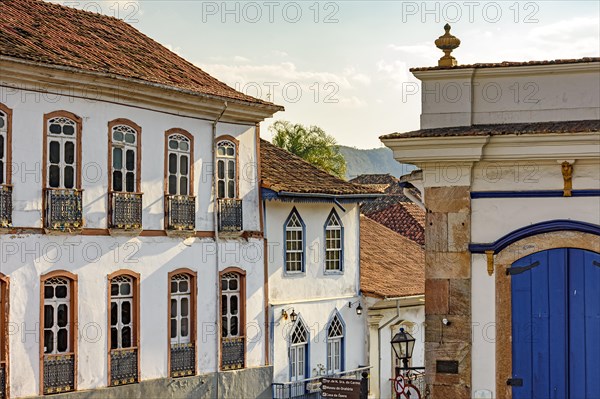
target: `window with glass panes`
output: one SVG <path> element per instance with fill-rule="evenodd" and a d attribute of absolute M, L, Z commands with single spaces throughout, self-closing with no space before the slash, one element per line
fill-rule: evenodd
<path fill-rule="evenodd" d="M 190 172 L 191 160 L 190 162 L 191 144 L 190 139 L 180 134 L 173 134 L 168 136 L 167 142 L 168 150 L 168 166 L 167 191 L 169 195 L 191 195 L 190 184 Z"/>
<path fill-rule="evenodd" d="M 217 148 L 217 190 L 218 198 L 236 198 L 236 183 L 237 185 L 236 176 L 236 144 L 228 140 L 218 141 Z"/>
<path fill-rule="evenodd" d="M 170 305 L 171 339 L 171 344 L 186 344 L 191 342 L 191 298 L 191 280 L 189 275 L 185 274 L 177 274 L 171 278 L 171 301 Z"/>
<path fill-rule="evenodd" d="M 125 125 L 117 125 L 112 128 L 112 191 L 119 192 L 136 192 L 137 170 L 137 158 L 140 154 L 137 154 L 137 132 L 132 127 Z"/>
<path fill-rule="evenodd" d="M 0 111 L 0 184 L 5 184 L 7 181 L 6 170 L 7 152 L 9 149 L 7 148 L 8 132 L 8 117 L 4 112 Z"/>
<path fill-rule="evenodd" d="M 77 157 L 77 123 L 70 118 L 62 117 L 56 117 L 48 120 L 47 125 L 47 165 L 47 187 L 53 188 L 72 189 L 76 188 L 77 176 L 76 162 L 78 162 Z"/>
<path fill-rule="evenodd" d="M 71 342 L 72 327 L 70 318 L 72 305 L 71 301 L 70 282 L 67 278 L 57 277 L 48 279 L 44 283 L 44 309 L 43 313 L 44 317 L 43 324 L 44 342 L 44 354 L 58 354 L 69 353 L 71 350 Z"/>
<path fill-rule="evenodd" d="M 134 347 L 134 325 L 135 321 L 134 316 L 134 279 L 129 276 L 121 275 L 111 279 L 110 284 L 111 285 L 110 292 L 110 317 L 111 349 L 124 349 Z"/>
<path fill-rule="evenodd" d="M 221 276 L 221 306 L 222 328 L 222 338 L 232 338 L 241 336 L 240 327 L 241 305 L 241 279 L 239 273 L 226 273 Z"/>
<path fill-rule="evenodd" d="M 295 325 L 291 332 L 290 341 L 290 373 L 291 381 L 298 381 L 306 379 L 306 362 L 308 343 L 308 331 L 301 319 L 297 320 Z"/>
<path fill-rule="evenodd" d="M 327 221 L 325 231 L 326 250 L 325 257 L 325 271 L 342 271 L 342 226 L 338 214 L 332 211 Z"/>
<path fill-rule="evenodd" d="M 285 226 L 285 264 L 287 272 L 302 272 L 304 269 L 304 227 L 299 215 L 294 208 Z"/>
<path fill-rule="evenodd" d="M 337 313 L 330 322 L 327 332 L 327 370 L 328 374 L 338 373 L 342 371 L 342 356 L 344 333 L 344 328 L 341 319 Z"/>

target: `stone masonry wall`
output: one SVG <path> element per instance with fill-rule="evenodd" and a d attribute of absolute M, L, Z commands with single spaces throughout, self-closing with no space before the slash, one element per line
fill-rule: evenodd
<path fill-rule="evenodd" d="M 426 322 L 425 333 L 425 355 L 427 388 L 432 399 L 467 399 L 471 397 L 471 261 L 468 245 L 470 241 L 470 192 L 468 186 L 453 187 L 433 187 L 424 189 L 427 209 L 425 235 L 426 264 L 425 303 Z M 437 363 L 439 361 L 458 361 L 458 374 L 437 372 Z M 450 325 L 443 325 L 443 318 L 449 319 Z"/>

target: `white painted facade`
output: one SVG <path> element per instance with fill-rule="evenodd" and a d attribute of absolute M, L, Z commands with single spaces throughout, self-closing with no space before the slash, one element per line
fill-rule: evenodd
<path fill-rule="evenodd" d="M 600 224 L 600 202 L 597 196 L 542 198 L 532 193 L 540 190 L 563 191 L 562 161 L 569 161 L 573 166 L 573 190 L 600 190 L 600 133 L 528 134 L 519 135 L 444 137 L 423 137 L 407 139 L 384 139 L 385 144 L 393 149 L 395 158 L 400 162 L 414 164 L 423 169 L 423 187 L 468 186 L 471 192 L 531 192 L 532 198 L 471 198 L 470 243 L 491 243 L 520 228 L 541 222 L 561 219 Z M 509 67 L 450 69 L 415 71 L 415 76 L 421 80 L 423 89 L 421 129 L 486 124 L 557 121 L 596 120 L 600 118 L 600 62 L 584 62 L 582 63 Z M 488 276 L 486 254 L 471 254 L 472 355 L 472 397 L 496 397 L 496 293 L 495 276 Z M 462 98 L 449 94 L 451 89 L 462 88 Z M 497 89 L 500 96 L 492 98 L 492 92 Z M 482 93 L 485 87 L 490 90 L 488 97 Z"/>
<path fill-rule="evenodd" d="M 289 352 L 290 331 L 293 327 L 290 318 L 283 317 L 282 310 L 289 315 L 294 311 L 304 322 L 310 331 L 309 337 L 306 378 L 312 378 L 327 373 L 327 332 L 328 324 L 337 311 L 345 326 L 342 353 L 342 372 L 356 369 L 367 364 L 365 348 L 366 342 L 366 312 L 357 316 L 356 309 L 360 302 L 359 291 L 359 231 L 360 211 L 358 203 L 344 202 L 341 208 L 332 202 L 306 202 L 302 200 L 290 202 L 268 199 L 265 203 L 265 236 L 268 242 L 268 280 L 271 326 L 272 364 L 274 368 L 274 382 L 290 382 L 291 376 Z M 294 207 L 305 225 L 305 272 L 291 273 L 285 272 L 284 237 L 284 226 Z M 333 209 L 339 215 L 343 228 L 343 272 L 325 272 L 325 223 Z"/>
<path fill-rule="evenodd" d="M 235 266 L 245 272 L 246 368 L 266 366 L 265 307 L 263 244 L 259 206 L 259 179 L 257 175 L 257 123 L 273 114 L 273 109 L 213 98 L 127 81 L 119 81 L 94 74 L 38 67 L 2 60 L 0 103 L 12 110 L 12 136 L 13 232 L 0 235 L 0 272 L 10 278 L 9 353 L 11 398 L 40 395 L 40 275 L 62 269 L 75 274 L 78 280 L 77 312 L 79 317 L 77 361 L 77 391 L 107 387 L 107 276 L 116 270 L 126 269 L 140 274 L 140 360 L 141 380 L 164 378 L 169 375 L 167 361 L 169 349 L 168 328 L 169 318 L 168 273 L 180 268 L 188 268 L 197 273 L 197 313 L 194 317 L 197 330 L 197 368 L 199 375 L 219 370 L 219 271 Z M 42 183 L 41 178 L 44 114 L 60 110 L 71 112 L 82 119 L 82 176 L 84 232 L 78 235 L 42 235 Z M 112 237 L 107 234 L 108 123 L 118 118 L 127 118 L 141 127 L 141 190 L 143 194 L 143 230 L 152 233 L 135 237 Z M 184 129 L 194 136 L 193 182 L 196 199 L 196 238 L 168 238 L 164 233 L 164 176 L 165 132 L 172 128 Z M 239 198 L 243 200 L 243 231 L 253 233 L 250 238 L 234 237 L 215 239 L 215 201 L 213 193 L 213 138 L 227 134 L 238 140 Z M 213 133 L 213 124 L 220 115 L 221 119 Z"/>
<path fill-rule="evenodd" d="M 393 380 L 396 376 L 396 367 L 402 367 L 393 350 L 390 343 L 394 336 L 402 327 L 415 338 L 415 345 L 409 367 L 424 367 L 425 358 L 424 341 L 425 328 L 424 295 L 419 296 L 380 300 L 373 298 L 366 298 L 368 309 L 369 342 L 368 346 L 369 356 L 369 363 L 372 367 L 371 372 L 371 381 L 369 397 L 381 399 L 393 399 L 397 396 L 392 386 Z"/>

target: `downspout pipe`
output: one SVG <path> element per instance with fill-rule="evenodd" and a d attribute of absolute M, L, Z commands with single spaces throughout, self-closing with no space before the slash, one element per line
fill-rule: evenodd
<path fill-rule="evenodd" d="M 425 204 L 422 201 L 422 200 L 417 197 L 413 194 L 411 193 L 410 189 L 414 189 L 415 187 L 414 185 L 409 182 L 400 182 L 399 184 L 400 186 L 403 190 L 403 194 L 408 198 L 414 203 L 424 210 L 426 210 Z"/>
<path fill-rule="evenodd" d="M 215 244 L 216 268 L 216 287 L 215 303 L 216 331 L 218 339 L 216 345 L 216 371 L 217 377 L 216 392 L 216 397 L 219 397 L 218 375 L 220 370 L 220 361 L 221 347 L 220 343 L 221 325 L 221 318 L 219 315 L 221 309 L 220 302 L 220 284 L 219 273 L 220 269 L 219 246 L 218 215 L 217 182 L 217 170 L 216 149 L 217 125 L 227 109 L 228 103 L 224 101 L 224 107 L 221 113 L 212 123 L 212 139 L 213 143 L 211 147 L 213 163 L 213 176 L 212 193 L 214 202 L 213 203 L 213 216 Z"/>

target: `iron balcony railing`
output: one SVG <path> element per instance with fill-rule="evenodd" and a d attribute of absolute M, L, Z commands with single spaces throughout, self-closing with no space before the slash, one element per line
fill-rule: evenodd
<path fill-rule="evenodd" d="M 73 353 L 68 354 L 52 355 L 44 355 L 43 362 L 43 394 L 53 394 L 73 391 L 75 388 L 75 377 L 74 373 L 75 367 L 75 357 Z"/>
<path fill-rule="evenodd" d="M 236 337 L 234 338 L 222 338 L 221 347 L 221 370 L 231 370 L 244 368 L 245 362 L 245 337 Z"/>
<path fill-rule="evenodd" d="M 0 185 L 0 228 L 8 228 L 12 226 L 12 186 L 3 184 L 4 185 Z"/>
<path fill-rule="evenodd" d="M 241 199 L 218 199 L 218 226 L 219 232 L 239 232 L 243 231 L 243 203 Z"/>
<path fill-rule="evenodd" d="M 166 195 L 166 220 L 167 224 L 166 229 L 171 231 L 192 232 L 195 230 L 195 196 L 179 195 Z"/>
<path fill-rule="evenodd" d="M 5 399 L 6 397 L 6 391 L 7 383 L 6 376 L 7 378 L 6 371 L 6 367 L 5 362 L 0 362 L 0 399 Z"/>
<path fill-rule="evenodd" d="M 110 228 L 127 231 L 142 229 L 142 193 L 114 192 L 109 192 L 110 214 Z"/>
<path fill-rule="evenodd" d="M 188 344 L 172 344 L 170 350 L 171 361 L 170 366 L 171 377 L 176 378 L 178 377 L 191 376 L 196 374 L 196 370 L 195 366 L 196 362 L 196 351 L 193 342 Z"/>
<path fill-rule="evenodd" d="M 128 348 L 126 349 L 114 349 L 110 351 L 110 385 L 114 386 L 130 384 L 138 382 L 138 348 Z"/>
<path fill-rule="evenodd" d="M 371 367 L 368 366 L 346 371 L 314 377 L 307 379 L 292 382 L 274 383 L 272 384 L 273 390 L 273 399 L 322 399 L 321 380 L 323 378 L 342 378 L 358 380 L 362 380 L 362 373 L 368 373 Z M 367 393 L 368 391 L 368 384 L 367 386 Z"/>
<path fill-rule="evenodd" d="M 45 228 L 55 231 L 62 232 L 67 232 L 81 229 L 83 224 L 82 215 L 82 191 L 74 189 L 45 189 L 45 196 L 46 201 L 45 208 Z"/>

